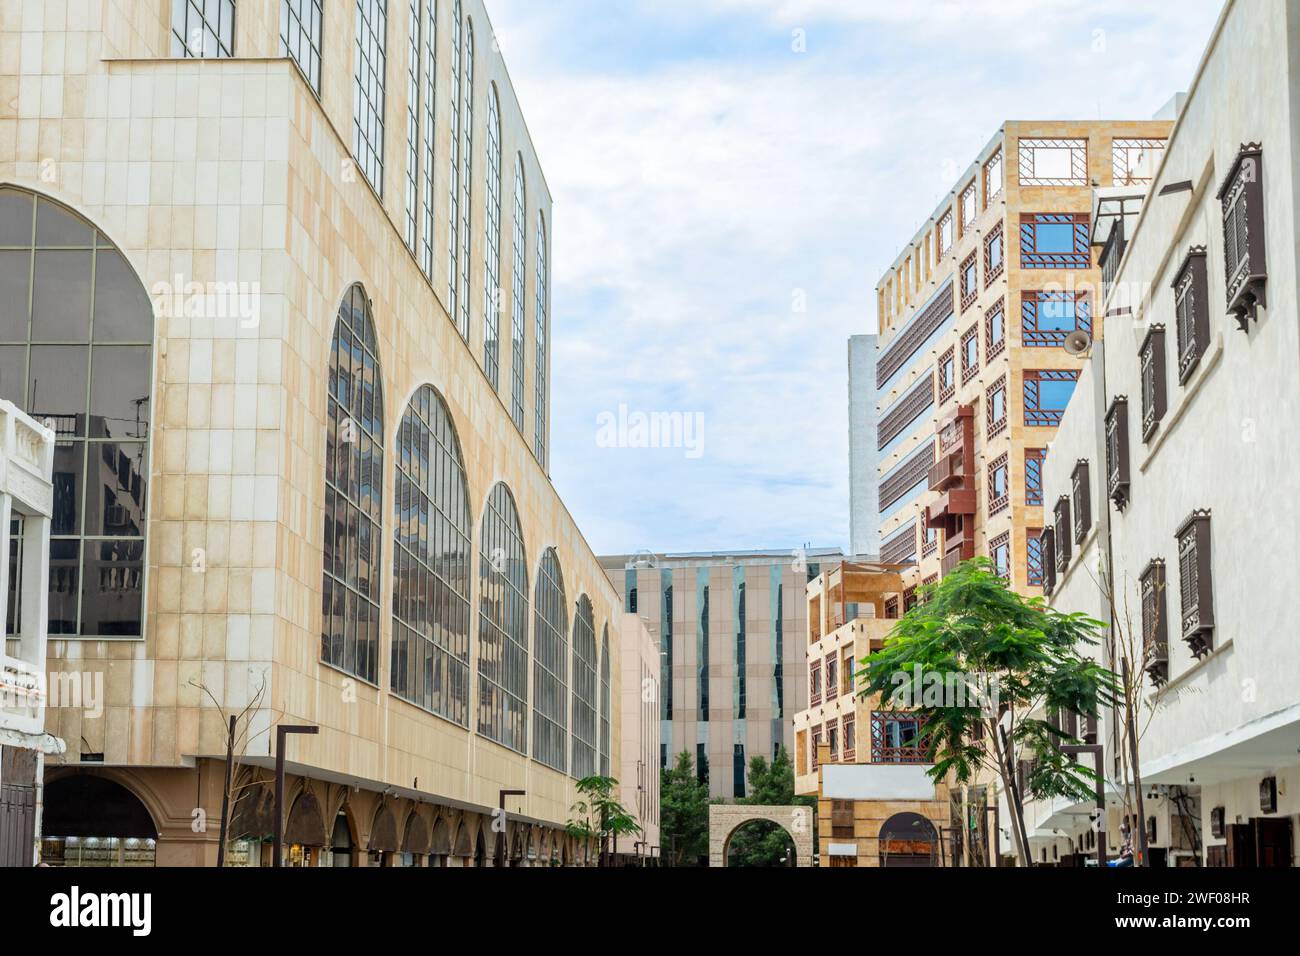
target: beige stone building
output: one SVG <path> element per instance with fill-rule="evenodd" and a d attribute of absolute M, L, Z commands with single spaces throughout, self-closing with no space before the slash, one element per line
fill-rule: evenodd
<path fill-rule="evenodd" d="M 103 689 L 97 707 L 51 707 L 48 726 L 69 748 L 47 771 L 46 859 L 53 863 L 211 864 L 216 860 L 228 715 L 240 715 L 231 859 L 261 862 L 272 819 L 267 783 L 277 725 L 319 727 L 288 742 L 287 838 L 295 865 L 578 861 L 585 851 L 562 834 L 579 776 L 621 765 L 620 600 L 548 479 L 551 199 L 481 0 L 241 0 L 191 5 L 160 0 L 2 0 L 0 21 L 0 393 L 57 431 L 50 579 L 50 666 Z"/>
<path fill-rule="evenodd" d="M 1021 593 L 1040 594 L 1042 569 L 1037 537 L 1043 525 L 1042 462 L 1078 376 L 1081 360 L 1071 351 L 1101 332 L 1095 320 L 1099 274 L 1091 244 L 1092 187 L 1149 182 L 1172 123 L 1155 120 L 1127 122 L 1005 122 L 877 284 L 879 332 L 875 365 L 876 430 L 864 438 L 873 445 L 876 476 L 875 500 L 859 496 L 855 509 L 873 508 L 881 561 L 914 564 L 904 579 L 909 587 L 933 581 L 961 561 L 980 554 L 992 558 Z"/>
<path fill-rule="evenodd" d="M 621 618 L 623 632 L 620 651 L 622 714 L 621 764 L 617 772 L 620 788 L 620 802 L 638 821 L 639 832 L 618 837 L 614 848 L 620 863 L 627 865 L 656 865 L 661 857 L 660 832 L 660 782 L 659 761 L 661 724 L 659 719 L 660 663 L 658 640 L 645 621 L 637 615 L 625 613 Z"/>
<path fill-rule="evenodd" d="M 711 797 L 729 800 L 746 795 L 748 760 L 759 755 L 770 761 L 782 745 L 794 757 L 790 716 L 806 707 L 807 684 L 802 643 L 807 632 L 804 589 L 826 561 L 839 560 L 840 551 L 795 549 L 658 555 L 648 553 L 602 557 L 602 563 L 627 612 L 636 614 L 657 630 L 660 658 L 660 743 L 657 767 L 671 766 L 683 750 L 691 755 L 698 776 L 709 783 Z"/>
<path fill-rule="evenodd" d="M 949 819 L 947 787 L 930 781 L 924 751 L 917 745 L 920 728 L 917 718 L 891 708 L 878 697 L 863 699 L 857 694 L 856 663 L 882 647 L 894 624 L 885 611 L 904 599 L 904 566 L 843 560 L 825 568 L 807 587 L 808 628 L 807 639 L 808 708 L 794 715 L 796 793 L 818 798 L 816 822 L 821 867 L 938 866 L 946 864 L 943 830 Z"/>

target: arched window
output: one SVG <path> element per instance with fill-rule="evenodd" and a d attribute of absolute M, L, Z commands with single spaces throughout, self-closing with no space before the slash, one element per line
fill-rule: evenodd
<path fill-rule="evenodd" d="M 547 236 L 544 216 L 539 212 L 538 217 L 536 250 L 535 311 L 536 364 L 535 369 L 535 453 L 544 470 L 547 466 L 547 344 L 548 331 L 547 300 Z"/>
<path fill-rule="evenodd" d="M 143 633 L 142 600 L 146 527 L 154 310 L 146 290 L 123 255 L 92 224 L 55 202 L 22 189 L 0 189 L 0 394 L 56 432 L 50 550 L 48 634 L 139 638 Z M 21 590 L 15 564 L 10 572 L 11 610 Z"/>
<path fill-rule="evenodd" d="M 378 662 L 383 463 L 383 397 L 377 341 L 368 297 L 359 283 L 346 293 L 336 320 L 330 358 L 327 430 L 322 642 L 322 661 L 373 684 L 378 680 Z"/>
<path fill-rule="evenodd" d="M 603 629 L 600 671 L 600 775 L 609 777 L 611 770 L 610 762 L 611 724 L 611 669 L 609 631 L 607 623 Z"/>
<path fill-rule="evenodd" d="M 573 629 L 573 685 L 572 698 L 573 720 L 572 749 L 572 775 L 579 780 L 596 773 L 597 721 L 596 703 L 597 699 L 596 646 L 592 606 L 588 597 L 584 594 L 578 602 Z"/>
<path fill-rule="evenodd" d="M 533 755 L 538 761 L 563 773 L 567 768 L 568 705 L 568 640 L 567 601 L 557 553 L 549 548 L 542 557 L 536 582 L 534 632 L 534 710 Z"/>
<path fill-rule="evenodd" d="M 395 695 L 468 728 L 471 518 L 461 450 L 451 417 L 441 397 L 430 386 L 424 386 L 412 397 L 399 429 L 395 486 L 395 518 L 393 622 L 390 684 Z"/>
<path fill-rule="evenodd" d="M 522 156 L 516 155 L 512 247 L 512 340 L 511 411 L 513 420 L 522 434 L 525 426 L 525 336 L 526 314 L 525 309 L 526 287 L 526 188 Z"/>
<path fill-rule="evenodd" d="M 514 499 L 505 484 L 497 484 L 491 493 L 482 521 L 480 548 L 480 612 L 478 658 L 479 690 L 478 733 L 521 753 L 526 752 L 527 684 L 527 600 L 528 578 L 523 541 Z"/>
<path fill-rule="evenodd" d="M 485 273 L 484 318 L 485 322 L 484 369 L 495 391 L 499 387 L 501 287 L 500 268 L 502 185 L 501 156 L 501 129 L 498 97 L 495 84 L 489 87 L 487 134 Z"/>

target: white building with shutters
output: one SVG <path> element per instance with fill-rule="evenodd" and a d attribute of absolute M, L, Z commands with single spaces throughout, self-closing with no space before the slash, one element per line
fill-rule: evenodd
<path fill-rule="evenodd" d="M 1140 820 L 1154 865 L 1293 866 L 1300 801 L 1300 649 L 1295 640 L 1295 595 L 1300 588 L 1300 568 L 1293 556 L 1297 523 L 1295 441 L 1300 411 L 1300 323 L 1294 295 L 1297 275 L 1296 64 L 1300 59 L 1300 0 L 1230 0 L 1222 13 L 1139 214 L 1110 220 L 1124 225 L 1093 234 L 1102 251 L 1105 350 L 1090 362 L 1095 387 L 1077 389 L 1046 459 L 1044 511 L 1061 501 L 1076 508 L 1076 465 L 1088 462 L 1093 527 L 1085 537 L 1045 527 L 1043 546 L 1052 606 L 1101 616 L 1109 622 L 1111 643 L 1133 634 L 1143 678 L 1137 726 L 1143 801 Z M 1101 729 L 1112 785 L 1125 783 L 1124 744 L 1111 721 Z M 1045 820 L 1064 842 L 1077 832 L 1060 818 Z M 1116 197 L 1098 191 L 1095 222 L 1104 225 L 1103 211 Z"/>

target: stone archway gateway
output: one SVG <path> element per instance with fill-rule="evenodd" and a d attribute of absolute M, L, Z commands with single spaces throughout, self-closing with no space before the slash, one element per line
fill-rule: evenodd
<path fill-rule="evenodd" d="M 709 867 L 726 867 L 729 844 L 734 833 L 746 824 L 757 821 L 765 821 L 777 824 L 789 834 L 794 844 L 796 857 L 795 865 L 799 867 L 812 867 L 813 857 L 812 813 L 808 807 L 788 806 L 712 805 L 709 809 Z"/>

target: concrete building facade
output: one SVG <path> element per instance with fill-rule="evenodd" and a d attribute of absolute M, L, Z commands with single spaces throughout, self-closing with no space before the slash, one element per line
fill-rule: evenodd
<path fill-rule="evenodd" d="M 691 755 L 700 778 L 708 780 L 711 797 L 729 800 L 745 796 L 747 762 L 756 755 L 771 760 L 782 745 L 793 756 L 792 715 L 807 707 L 805 657 L 801 645 L 807 632 L 803 591 L 810 577 L 819 574 L 822 562 L 839 558 L 839 551 L 797 549 L 790 551 L 611 556 L 600 559 L 628 612 L 637 614 L 657 629 L 660 654 L 660 717 L 662 721 L 658 767 L 669 767 L 683 750 Z"/>
<path fill-rule="evenodd" d="M 587 851 L 564 834 L 577 778 L 621 764 L 620 600 L 549 481 L 551 198 L 481 0 L 308 2 L 267 0 L 189 4 L 142 0 L 37 4 L 0 2 L 0 256 L 6 291 L 0 346 L 0 394 L 56 430 L 49 666 L 104 683 L 103 711 L 52 707 L 49 729 L 69 741 L 68 753 L 47 768 L 46 860 L 56 863 L 211 865 L 215 861 L 229 715 L 239 717 L 232 860 L 263 862 L 271 812 L 267 782 L 278 724 L 316 725 L 319 735 L 290 739 L 287 838 L 294 865 L 581 861 Z M 505 799 L 505 828 L 491 825 L 505 790 L 525 791 Z"/>

